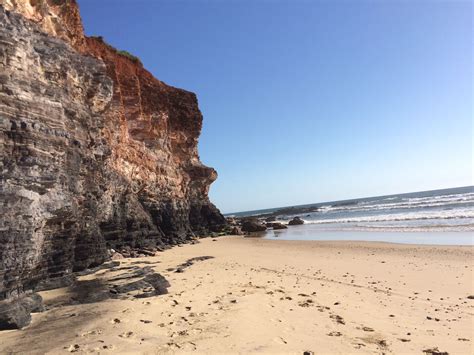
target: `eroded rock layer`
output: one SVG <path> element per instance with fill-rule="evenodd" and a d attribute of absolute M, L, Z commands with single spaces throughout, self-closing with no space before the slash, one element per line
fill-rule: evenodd
<path fill-rule="evenodd" d="M 77 6 L 74 0 L 0 0 L 0 151 L 2 156 L 0 184 L 0 328 L 21 327 L 29 322 L 29 311 L 39 307 L 37 297 L 31 295 L 35 290 L 59 286 L 70 281 L 72 272 L 102 263 L 107 257 L 107 248 L 167 246 L 183 242 L 196 236 L 219 230 L 225 225 L 225 220 L 208 198 L 209 185 L 217 178 L 216 172 L 199 161 L 197 145 L 202 123 L 202 118 L 194 93 L 171 87 L 154 78 L 137 59 L 122 55 L 99 38 L 88 38 L 84 36 Z"/>

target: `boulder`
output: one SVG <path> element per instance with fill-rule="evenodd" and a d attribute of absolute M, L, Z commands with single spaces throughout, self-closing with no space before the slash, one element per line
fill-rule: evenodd
<path fill-rule="evenodd" d="M 248 219 L 250 220 L 244 220 L 242 223 L 242 231 L 247 232 L 254 232 L 265 231 L 267 227 L 261 223 L 257 220 L 253 219 Z"/>
<path fill-rule="evenodd" d="M 274 230 L 287 229 L 287 226 L 281 223 L 277 222 L 276 223 L 272 223 L 272 227 Z"/>
<path fill-rule="evenodd" d="M 236 219 L 233 217 L 227 217 L 226 220 L 228 225 L 233 226 L 237 225 L 238 224 Z"/>
<path fill-rule="evenodd" d="M 22 296 L 0 303 L 0 311 L 1 315 L 0 320 L 0 330 L 16 329 L 20 329 L 28 325 L 31 320 L 30 312 L 41 312 L 43 309 L 41 296 L 34 293 L 27 296 Z"/>
<path fill-rule="evenodd" d="M 289 221 L 288 225 L 300 225 L 304 224 L 304 221 L 299 217 L 295 217 L 290 221 Z"/>
<path fill-rule="evenodd" d="M 243 235 L 243 233 L 240 227 L 236 226 L 235 226 L 231 229 L 230 234 L 233 235 Z"/>

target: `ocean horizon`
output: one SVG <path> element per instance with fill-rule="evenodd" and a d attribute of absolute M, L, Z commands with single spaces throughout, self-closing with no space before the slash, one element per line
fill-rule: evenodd
<path fill-rule="evenodd" d="M 272 220 L 285 224 L 295 217 L 301 218 L 305 224 L 280 230 L 266 229 L 265 238 L 275 238 L 289 240 L 352 240 L 418 244 L 467 245 L 474 244 L 472 233 L 474 229 L 474 186 L 465 186 L 453 188 L 387 195 L 309 204 L 227 214 L 226 217 L 247 217 L 254 216 L 264 219 L 271 216 Z"/>

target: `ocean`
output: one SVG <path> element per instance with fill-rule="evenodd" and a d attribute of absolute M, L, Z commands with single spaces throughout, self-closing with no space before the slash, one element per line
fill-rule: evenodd
<path fill-rule="evenodd" d="M 240 217 L 254 215 L 274 215 L 278 221 L 285 223 L 297 216 L 303 219 L 305 224 L 301 226 L 292 226 L 285 230 L 267 230 L 264 237 L 291 240 L 357 240 L 425 244 L 468 245 L 474 245 L 474 186 L 418 192 L 312 204 L 237 213 L 231 214 Z M 277 213 L 282 210 L 282 214 Z"/>

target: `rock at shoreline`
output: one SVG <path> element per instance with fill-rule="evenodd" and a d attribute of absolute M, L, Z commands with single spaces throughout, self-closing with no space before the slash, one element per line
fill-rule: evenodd
<path fill-rule="evenodd" d="M 290 226 L 296 225 L 300 225 L 304 224 L 304 221 L 299 217 L 294 217 L 290 222 L 289 220 L 288 225 L 292 225 Z"/>
<path fill-rule="evenodd" d="M 255 232 L 264 231 L 268 228 L 267 227 L 255 219 L 247 219 L 249 220 L 244 220 L 242 223 L 242 231 L 247 232 Z"/>
<path fill-rule="evenodd" d="M 276 217 L 272 216 L 267 218 L 266 217 L 265 222 L 272 222 L 276 221 Z"/>
<path fill-rule="evenodd" d="M 273 223 L 272 228 L 275 230 L 283 229 L 287 229 L 287 226 L 281 223 Z"/>
<path fill-rule="evenodd" d="M 238 226 L 234 226 L 230 231 L 230 234 L 233 235 L 243 235 L 242 229 Z"/>
<path fill-rule="evenodd" d="M 237 220 L 233 217 L 227 217 L 226 220 L 228 225 L 230 226 L 234 226 L 238 225 L 238 224 Z"/>
<path fill-rule="evenodd" d="M 283 224 L 278 222 L 273 222 L 275 223 L 269 223 L 265 224 L 270 228 L 270 227 L 274 229 L 274 230 L 287 229 L 287 226 Z"/>

